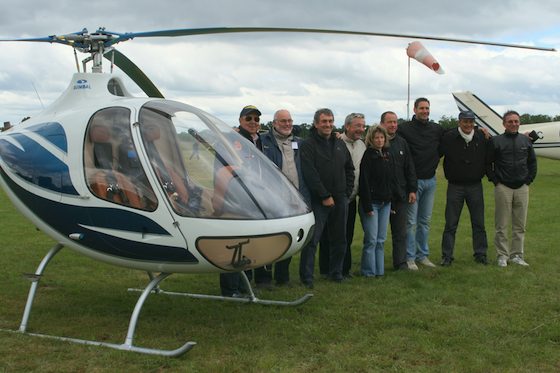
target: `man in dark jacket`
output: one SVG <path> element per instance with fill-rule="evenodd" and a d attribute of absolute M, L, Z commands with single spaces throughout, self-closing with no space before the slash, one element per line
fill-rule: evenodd
<path fill-rule="evenodd" d="M 293 135 L 293 121 L 289 111 L 283 109 L 277 111 L 274 115 L 270 131 L 261 136 L 262 146 L 262 150 L 265 155 L 277 165 L 282 172 L 300 192 L 306 201 L 309 203 L 309 193 L 305 185 L 301 168 L 300 149 L 302 141 L 300 138 Z M 291 261 L 291 257 L 275 263 L 274 268 L 274 278 L 277 286 L 284 286 L 289 285 L 289 266 Z"/>
<path fill-rule="evenodd" d="M 260 150 L 262 150 L 262 143 L 259 134 L 261 113 L 254 105 L 248 105 L 241 110 L 239 118 L 239 134 L 251 142 Z M 240 273 L 236 272 L 220 273 L 220 285 L 222 296 L 239 297 L 243 291 L 243 282 Z M 272 273 L 269 266 L 261 267 L 255 269 L 255 282 L 258 288 L 271 287 Z M 249 270 L 245 272 L 251 281 L 253 271 Z"/>
<path fill-rule="evenodd" d="M 411 121 L 399 126 L 398 134 L 406 140 L 410 149 L 415 168 L 418 181 L 417 197 L 416 202 L 408 206 L 407 227 L 407 265 L 410 270 L 418 270 L 415 261 L 429 267 L 436 267 L 429 259 L 429 248 L 428 244 L 431 218 L 436 189 L 436 178 L 435 174 L 440 158 L 438 150 L 439 144 L 444 131 L 441 126 L 429 120 L 430 106 L 428 99 L 422 97 L 415 100 L 414 107 L 414 115 Z"/>
<path fill-rule="evenodd" d="M 487 265 L 487 250 L 488 246 L 484 218 L 484 204 L 483 189 L 481 181 L 486 172 L 488 142 L 482 132 L 474 128 L 475 114 L 471 111 L 464 111 L 459 114 L 459 124 L 458 128 L 446 132 L 440 143 L 440 153 L 444 158 L 444 172 L 448 183 L 445 213 L 445 226 L 442 238 L 442 266 L 450 266 L 454 260 L 453 253 L 457 228 L 463 206 L 466 202 L 470 215 L 472 231 L 472 239 L 475 261 Z"/>
<path fill-rule="evenodd" d="M 392 254 L 393 266 L 395 270 L 408 269 L 407 262 L 407 212 L 409 204 L 413 204 L 416 200 L 417 180 L 413 160 L 407 142 L 397 134 L 398 125 L 397 116 L 393 111 L 386 111 L 381 116 L 380 125 L 387 130 L 390 145 L 388 150 L 394 163 L 396 186 L 394 198 L 392 202 L 390 220 L 392 239 Z"/>
<path fill-rule="evenodd" d="M 526 136 L 518 132 L 520 124 L 520 115 L 514 111 L 507 111 L 503 117 L 504 133 L 492 138 L 490 154 L 491 158 L 491 166 L 487 171 L 488 177 L 495 185 L 495 242 L 498 258 L 498 266 L 503 267 L 507 266 L 508 261 L 523 266 L 529 266 L 524 259 L 524 239 L 528 206 L 529 186 L 537 175 L 537 160 L 531 140 Z M 508 241 L 508 228 L 511 223 L 512 229 L 511 247 Z"/>
<path fill-rule="evenodd" d="M 303 285 L 309 288 L 313 288 L 313 279 L 315 256 L 316 249 L 324 230 L 328 232 L 330 244 L 329 267 L 329 279 L 340 283 L 343 279 L 342 270 L 346 247 L 346 235 L 345 231 L 348 205 L 348 198 L 352 192 L 354 181 L 354 166 L 349 152 L 344 142 L 333 135 L 334 116 L 331 110 L 326 108 L 318 110 L 315 114 L 310 136 L 303 143 L 301 147 L 301 154 L 303 174 L 305 182 L 310 191 L 312 208 L 315 218 L 315 229 L 313 237 L 307 245 L 302 249 L 300 265 L 300 279 Z"/>

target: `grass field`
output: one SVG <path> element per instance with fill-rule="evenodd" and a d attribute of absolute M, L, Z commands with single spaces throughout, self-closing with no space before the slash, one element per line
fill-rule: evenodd
<path fill-rule="evenodd" d="M 199 344 L 188 353 L 177 359 L 152 356 L 38 338 L 0 330 L 0 372 L 165 372 L 169 371 L 218 372 L 560 372 L 560 245 L 560 231 L 557 226 L 560 215 L 560 169 L 558 161 L 539 159 L 539 172 L 531 191 L 525 259 L 532 265 L 527 269 L 518 266 L 496 267 L 493 243 L 493 189 L 485 182 L 490 265 L 484 266 L 473 262 L 468 211 L 464 210 L 455 250 L 456 259 L 451 267 L 394 273 L 389 270 L 383 280 L 356 278 L 341 284 L 317 280 L 313 299 L 303 306 L 292 308 L 241 305 L 177 297 L 153 296 L 148 299 L 140 317 L 135 340 L 139 346 L 173 349 L 190 340 Z M 147 276 L 141 272 L 109 266 L 65 249 L 50 264 L 39 288 L 28 331 L 121 344 L 125 339 L 129 318 L 139 294 L 127 292 L 127 287 L 145 287 Z M 29 287 L 22 273 L 34 272 L 40 260 L 54 243 L 16 212 L 4 193 L 0 191 L 0 329 L 18 329 Z M 173 275 L 161 285 L 167 290 L 218 294 L 218 275 L 204 275 Z M 432 261 L 439 261 L 446 184 L 440 171 L 430 239 Z M 274 299 L 293 299 L 305 293 L 304 287 L 266 291 L 262 296 Z M 362 234 L 358 226 L 353 247 L 354 269 L 358 269 Z M 297 279 L 297 255 L 291 268 L 293 280 Z M 386 248 L 386 268 L 391 267 L 389 243 Z"/>

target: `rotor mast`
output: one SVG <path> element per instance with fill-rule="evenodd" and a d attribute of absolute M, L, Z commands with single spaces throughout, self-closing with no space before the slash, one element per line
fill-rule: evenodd
<path fill-rule="evenodd" d="M 92 68 L 93 73 L 103 73 L 103 65 L 102 63 L 104 54 L 111 50 L 113 47 L 106 47 L 106 43 L 114 38 L 110 33 L 106 33 L 104 28 L 100 28 L 95 32 L 90 34 L 85 27 L 80 33 L 65 35 L 56 37 L 57 40 L 71 45 L 74 49 L 84 53 L 88 53 L 91 55 L 83 60 L 82 59 L 83 71 L 86 72 L 86 65 L 89 61 L 93 63 Z"/>

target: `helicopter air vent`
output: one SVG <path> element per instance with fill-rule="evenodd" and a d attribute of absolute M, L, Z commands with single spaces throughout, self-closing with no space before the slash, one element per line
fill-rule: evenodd
<path fill-rule="evenodd" d="M 126 96 L 125 91 L 122 85 L 122 81 L 113 78 L 108 81 L 107 87 L 109 91 L 112 95 L 119 96 L 123 97 Z"/>

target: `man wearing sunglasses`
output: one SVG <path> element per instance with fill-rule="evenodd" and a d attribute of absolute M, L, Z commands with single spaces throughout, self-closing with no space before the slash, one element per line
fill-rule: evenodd
<path fill-rule="evenodd" d="M 249 105 L 244 107 L 240 113 L 239 122 L 239 134 L 255 144 L 258 149 L 262 151 L 262 143 L 259 135 L 260 123 L 260 119 L 261 113 L 254 105 Z"/>
<path fill-rule="evenodd" d="M 252 105 L 247 105 L 240 111 L 238 133 L 255 145 L 258 149 L 262 151 L 262 142 L 259 134 L 261 113 L 259 109 Z M 243 285 L 242 279 L 240 274 L 236 272 L 224 273 L 220 274 L 220 282 L 221 294 L 224 296 L 231 296 L 236 297 L 241 296 Z M 266 266 L 254 269 L 254 277 L 257 288 L 271 288 L 272 284 L 272 275 L 271 268 Z M 252 270 L 246 271 L 249 280 L 252 280 Z"/>

